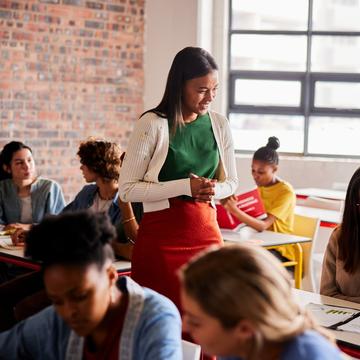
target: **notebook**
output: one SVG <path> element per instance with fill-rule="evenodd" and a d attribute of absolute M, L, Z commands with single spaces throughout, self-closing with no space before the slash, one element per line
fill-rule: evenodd
<path fill-rule="evenodd" d="M 264 206 L 260 197 L 260 194 L 257 188 L 255 188 L 250 190 L 237 195 L 236 194 L 237 203 L 237 207 L 249 215 L 259 219 L 263 219 L 267 217 Z M 220 204 L 216 204 L 217 212 L 217 220 L 220 228 L 226 229 L 237 230 L 245 225 L 229 212 Z"/>
<path fill-rule="evenodd" d="M 345 307 L 341 307 L 311 303 L 306 305 L 306 309 L 310 311 L 314 317 L 315 317 L 319 324 L 330 329 L 335 330 L 340 330 L 352 332 L 360 333 L 360 310 Z"/>

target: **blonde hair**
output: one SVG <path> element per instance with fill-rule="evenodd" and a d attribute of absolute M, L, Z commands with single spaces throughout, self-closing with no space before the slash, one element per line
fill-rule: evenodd
<path fill-rule="evenodd" d="M 312 317 L 298 305 L 293 296 L 290 276 L 275 257 L 265 250 L 256 246 L 236 245 L 208 251 L 192 261 L 182 269 L 181 276 L 183 286 L 187 294 L 200 304 L 205 312 L 219 320 L 223 327 L 228 329 L 234 327 L 243 319 L 250 319 L 257 329 L 249 359 L 255 359 L 263 345 L 264 341 L 279 342 L 288 340 L 300 334 L 309 329 L 314 329 L 330 340 L 334 341 L 330 334 L 315 323 Z"/>

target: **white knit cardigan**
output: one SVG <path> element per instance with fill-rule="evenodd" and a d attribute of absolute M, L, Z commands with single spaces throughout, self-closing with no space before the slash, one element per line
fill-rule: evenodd
<path fill-rule="evenodd" d="M 150 112 L 138 119 L 132 134 L 120 173 L 119 184 L 119 197 L 126 202 L 143 202 L 144 212 L 161 210 L 169 207 L 169 198 L 184 195 L 191 196 L 190 178 L 159 182 L 158 176 L 167 156 L 169 145 L 169 135 L 168 120 Z M 220 155 L 220 161 L 215 177 L 218 181 L 215 186 L 215 199 L 220 199 L 229 196 L 235 192 L 238 182 L 237 178 L 233 143 L 228 120 L 223 116 L 215 112 L 209 111 L 213 131 Z"/>

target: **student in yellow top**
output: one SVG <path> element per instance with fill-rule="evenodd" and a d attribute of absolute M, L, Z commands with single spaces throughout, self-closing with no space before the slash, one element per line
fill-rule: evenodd
<path fill-rule="evenodd" d="M 279 139 L 275 137 L 270 137 L 266 146 L 260 148 L 254 153 L 251 167 L 254 180 L 259 190 L 267 215 L 266 219 L 257 219 L 245 213 L 237 208 L 235 196 L 228 197 L 221 202 L 224 207 L 242 222 L 258 231 L 269 230 L 282 233 L 290 233 L 293 231 L 294 213 L 296 198 L 294 191 L 291 185 L 277 176 L 276 173 L 278 169 L 279 159 L 277 151 L 280 145 Z M 293 258 L 293 253 L 290 247 L 276 247 L 281 254 L 287 258 Z"/>

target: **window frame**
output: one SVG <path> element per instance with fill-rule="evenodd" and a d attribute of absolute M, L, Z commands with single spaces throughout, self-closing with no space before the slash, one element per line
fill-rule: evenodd
<path fill-rule="evenodd" d="M 310 65 L 311 61 L 312 41 L 312 36 L 355 36 L 360 38 L 360 31 L 326 31 L 312 30 L 312 18 L 313 0 L 308 0 L 308 26 L 307 30 L 256 30 L 232 29 L 232 6 L 233 0 L 229 0 L 228 57 L 228 94 L 227 111 L 228 117 L 231 113 L 252 114 L 290 115 L 299 115 L 304 117 L 304 137 L 303 152 L 293 153 L 289 155 L 315 157 L 319 156 L 333 158 L 352 158 L 359 159 L 360 155 L 352 155 L 312 153 L 308 152 L 309 130 L 310 116 L 339 117 L 356 117 L 360 118 L 360 109 L 342 109 L 330 107 L 328 108 L 315 106 L 315 87 L 317 81 L 326 82 L 342 82 L 349 83 L 354 82 L 360 84 L 360 73 L 317 72 L 311 72 Z M 294 71 L 270 71 L 248 70 L 231 70 L 231 40 L 232 36 L 237 34 L 252 35 L 281 35 L 306 36 L 307 42 L 306 66 L 304 72 Z M 235 103 L 235 83 L 237 79 L 277 80 L 290 81 L 300 81 L 301 87 L 301 92 L 300 104 L 298 107 L 276 106 L 240 105 Z M 251 151 L 245 150 L 236 150 L 237 153 L 248 153 Z"/>

